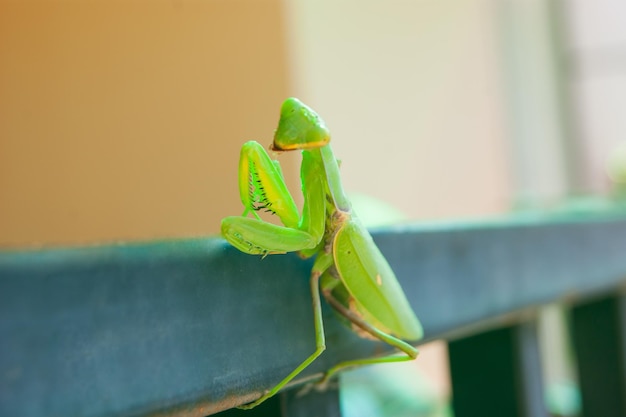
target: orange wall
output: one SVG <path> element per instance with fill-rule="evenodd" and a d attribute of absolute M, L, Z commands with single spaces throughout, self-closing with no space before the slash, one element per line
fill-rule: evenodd
<path fill-rule="evenodd" d="M 261 0 L 79 1 L 42 0 L 25 2 L 0 0 L 0 246 L 18 247 L 36 244 L 74 244 L 103 241 L 199 235 L 218 233 L 220 217 L 241 212 L 237 189 L 238 149 L 245 140 L 256 139 L 268 144 L 278 116 L 279 105 L 288 92 L 280 1 Z M 296 166 L 288 164 L 286 171 L 293 174 Z"/>

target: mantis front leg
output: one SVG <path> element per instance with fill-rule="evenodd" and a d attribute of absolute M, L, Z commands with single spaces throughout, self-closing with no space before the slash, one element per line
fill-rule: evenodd
<path fill-rule="evenodd" d="M 310 255 L 323 237 L 325 225 L 325 188 L 322 177 L 316 173 L 321 169 L 317 160 L 307 152 L 303 152 L 301 174 L 304 197 L 303 213 L 301 217 L 286 186 L 277 161 L 273 161 L 258 142 L 247 142 L 242 149 L 240 159 L 239 183 L 241 200 L 245 208 L 243 216 L 230 216 L 223 219 L 221 227 L 222 235 L 235 247 L 245 253 L 263 255 L 299 251 L 306 251 Z M 277 215 L 285 226 L 280 226 L 260 220 L 257 210 L 267 210 Z M 254 214 L 254 218 L 244 217 L 250 212 Z"/>
<path fill-rule="evenodd" d="M 257 220 L 261 220 L 256 211 L 263 210 L 278 215 L 284 225 L 289 228 L 297 228 L 300 217 L 294 201 L 286 186 L 278 161 L 272 160 L 262 146 L 258 142 L 250 141 L 243 145 L 240 152 L 239 171 L 239 188 L 240 196 L 244 209 L 243 217 L 252 212 Z"/>

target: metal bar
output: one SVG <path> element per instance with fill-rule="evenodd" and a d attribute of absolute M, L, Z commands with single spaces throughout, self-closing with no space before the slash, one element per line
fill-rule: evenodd
<path fill-rule="evenodd" d="M 520 417 L 518 399 L 515 394 L 516 390 L 515 382 L 514 359 L 512 344 L 513 332 L 511 327 L 483 333 L 454 341 L 449 344 L 449 352 L 452 387 L 452 402 L 455 417 L 471 417 L 489 415 L 504 415 L 514 417 Z"/>
<path fill-rule="evenodd" d="M 341 417 L 339 390 L 337 384 L 327 389 L 326 391 L 320 392 L 313 390 L 303 395 L 297 390 L 292 390 L 281 393 L 282 407 L 282 417 Z"/>
<path fill-rule="evenodd" d="M 522 323 L 516 327 L 516 353 L 518 360 L 516 364 L 517 368 L 518 382 L 518 392 L 522 405 L 522 415 L 525 417 L 548 417 L 548 412 L 545 401 L 545 393 L 540 352 L 539 344 L 537 324 L 535 320 Z"/>
<path fill-rule="evenodd" d="M 152 415 L 205 416 L 252 400 L 283 377 L 314 350 L 314 335 L 308 283 L 309 264 L 291 255 L 262 258 L 241 254 L 220 239 L 212 238 L 112 246 L 0 253 L 0 415 L 41 416 L 81 416 Z M 375 240 L 387 256 L 423 324 L 428 339 L 448 337 L 464 329 L 525 308 L 564 297 L 573 298 L 620 286 L 626 276 L 626 213 L 606 213 L 597 215 L 549 217 L 529 216 L 474 223 L 416 225 L 393 228 L 375 233 Z M 389 347 L 357 337 L 326 308 L 325 321 L 328 350 L 295 382 L 301 383 L 340 361 L 374 356 L 387 352 Z"/>
<path fill-rule="evenodd" d="M 543 387 L 535 322 L 528 322 L 520 325 L 512 326 L 486 332 L 451 342 L 449 348 L 453 395 L 453 405 L 456 417 L 470 417 L 490 415 L 525 417 L 548 417 L 543 395 Z"/>
<path fill-rule="evenodd" d="M 626 417 L 626 383 L 625 372 L 626 354 L 624 342 L 626 323 L 626 299 L 622 296 L 616 296 L 592 301 L 575 307 L 572 311 L 572 323 L 574 344 L 576 351 L 582 401 L 583 416 L 588 417 Z"/>

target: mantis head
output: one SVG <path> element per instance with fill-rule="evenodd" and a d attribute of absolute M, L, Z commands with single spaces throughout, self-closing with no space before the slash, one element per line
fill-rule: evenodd
<path fill-rule="evenodd" d="M 271 149 L 277 151 L 301 150 L 305 149 L 319 148 L 329 143 L 330 139 L 330 133 L 324 122 L 314 110 L 304 104 L 296 98 L 288 98 L 284 102 L 281 108 L 280 120 L 274 136 L 274 140 Z"/>

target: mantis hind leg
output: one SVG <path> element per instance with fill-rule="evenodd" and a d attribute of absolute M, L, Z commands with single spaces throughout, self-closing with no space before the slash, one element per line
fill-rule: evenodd
<path fill-rule="evenodd" d="M 390 355 L 378 358 L 374 358 L 360 359 L 342 362 L 329 369 L 318 383 L 322 387 L 338 372 L 347 368 L 358 366 L 382 363 L 400 362 L 414 360 L 420 352 L 417 349 L 406 342 L 382 331 L 365 321 L 351 310 L 345 307 L 341 302 L 336 299 L 328 289 L 324 289 L 324 295 L 329 303 L 334 308 L 351 322 L 374 337 L 402 351 L 407 356 Z"/>
<path fill-rule="evenodd" d="M 326 372 L 321 380 L 317 383 L 321 388 L 325 387 L 328 382 L 337 372 L 358 366 L 370 365 L 384 363 L 388 363 L 410 361 L 416 359 L 418 352 L 415 348 L 415 356 L 409 355 L 407 352 L 407 356 L 390 355 L 382 357 L 347 361 L 339 363 Z"/>
<path fill-rule="evenodd" d="M 250 409 L 255 407 L 278 392 L 282 388 L 306 368 L 326 349 L 320 295 L 320 287 L 319 283 L 321 275 L 328 269 L 332 262 L 332 256 L 329 254 L 321 254 L 316 260 L 313 267 L 310 280 L 314 318 L 316 350 L 288 375 L 275 386 L 258 399 L 251 403 L 240 406 L 237 408 L 246 409 Z"/>

